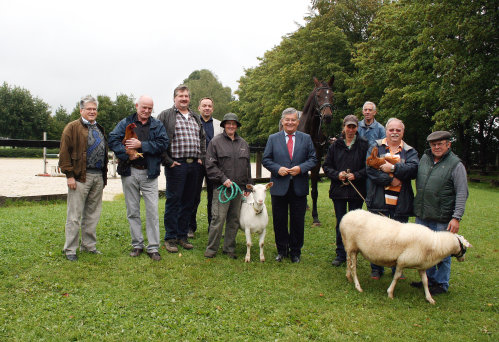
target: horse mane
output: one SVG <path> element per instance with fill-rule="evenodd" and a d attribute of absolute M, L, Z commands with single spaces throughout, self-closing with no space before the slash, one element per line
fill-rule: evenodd
<path fill-rule="evenodd" d="M 315 89 L 314 87 L 314 91 L 311 92 L 304 106 L 300 120 L 299 127 L 298 125 L 298 130 L 309 134 L 312 132 L 314 115 L 315 108 L 314 103 Z"/>

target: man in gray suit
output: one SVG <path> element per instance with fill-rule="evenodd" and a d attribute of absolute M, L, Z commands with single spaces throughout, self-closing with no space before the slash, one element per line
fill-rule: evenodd
<path fill-rule="evenodd" d="M 292 263 L 300 263 L 301 251 L 304 240 L 304 222 L 306 207 L 306 197 L 309 192 L 308 173 L 318 162 L 312 140 L 308 134 L 297 131 L 299 120 L 298 111 L 293 108 L 287 108 L 282 112 L 281 121 L 284 130 L 271 135 L 268 139 L 262 161 L 263 166 L 271 172 L 271 181 L 275 184 L 270 190 L 272 201 L 273 223 L 278 254 L 275 260 L 279 262 L 290 254 Z M 290 226 L 288 232 L 288 210 L 289 214 Z"/>

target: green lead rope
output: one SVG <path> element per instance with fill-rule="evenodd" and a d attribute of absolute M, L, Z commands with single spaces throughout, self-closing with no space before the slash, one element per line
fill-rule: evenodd
<path fill-rule="evenodd" d="M 243 193 L 239 186 L 234 182 L 232 182 L 232 184 L 230 188 L 228 188 L 223 185 L 222 185 L 217 188 L 217 190 L 221 191 L 219 193 L 219 202 L 222 203 L 226 203 L 233 199 L 237 197 L 238 194 L 242 194 Z M 227 196 L 227 190 L 230 189 L 230 194 L 231 195 Z M 222 199 L 222 197 L 225 197 L 225 200 Z"/>

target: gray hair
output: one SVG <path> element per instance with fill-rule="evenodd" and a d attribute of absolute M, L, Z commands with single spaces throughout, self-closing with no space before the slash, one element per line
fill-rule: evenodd
<path fill-rule="evenodd" d="M 187 90 L 187 91 L 189 95 L 190 98 L 190 91 L 187 85 L 183 84 L 181 84 L 177 86 L 174 90 L 174 99 L 178 94 L 178 92 Z"/>
<path fill-rule="evenodd" d="M 391 122 L 400 122 L 402 126 L 402 127 L 405 131 L 405 126 L 402 120 L 395 118 L 391 117 L 393 118 L 389 118 L 385 126 L 385 130 Z"/>
<path fill-rule="evenodd" d="M 373 102 L 367 101 L 366 101 L 363 106 L 362 108 L 363 110 L 365 106 L 368 105 L 372 105 L 373 107 L 373 111 L 376 111 L 376 106 Z"/>
<path fill-rule="evenodd" d="M 79 103 L 79 105 L 80 109 L 84 109 L 86 104 L 89 103 L 94 103 L 97 105 L 98 105 L 98 101 L 92 96 L 91 95 L 87 95 L 83 97 L 82 97 Z"/>
<path fill-rule="evenodd" d="M 287 115 L 292 114 L 296 114 L 298 119 L 300 119 L 301 115 L 302 112 L 299 111 L 292 107 L 288 107 L 290 108 L 286 108 L 282 113 L 281 118 L 282 119 Z"/>

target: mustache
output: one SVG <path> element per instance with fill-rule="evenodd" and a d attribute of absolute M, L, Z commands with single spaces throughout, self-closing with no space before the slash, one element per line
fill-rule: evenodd
<path fill-rule="evenodd" d="M 400 134 L 396 133 L 394 133 L 390 135 L 390 137 L 395 138 L 401 137 L 400 136 Z"/>

